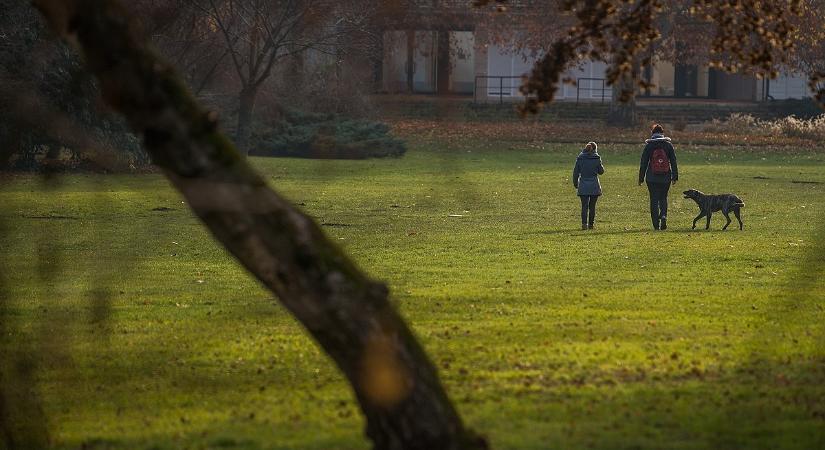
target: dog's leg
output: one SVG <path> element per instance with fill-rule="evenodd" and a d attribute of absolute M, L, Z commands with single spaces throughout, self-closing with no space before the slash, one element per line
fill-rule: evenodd
<path fill-rule="evenodd" d="M 741 219 L 740 212 L 740 208 L 736 207 L 738 208 L 733 209 L 734 214 L 738 221 L 740 230 L 743 230 L 743 223 Z"/>
<path fill-rule="evenodd" d="M 705 216 L 705 214 L 704 212 L 700 212 L 700 213 L 693 221 L 692 229 L 695 229 L 696 227 L 696 222 L 700 219 Z"/>
<path fill-rule="evenodd" d="M 725 217 L 727 222 L 726 223 L 723 228 L 723 230 L 726 230 L 732 221 L 727 210 L 722 210 L 722 213 Z"/>
<path fill-rule="evenodd" d="M 709 230 L 711 221 L 712 212 L 710 211 L 708 211 L 706 217 L 707 217 L 706 226 L 706 230 Z"/>

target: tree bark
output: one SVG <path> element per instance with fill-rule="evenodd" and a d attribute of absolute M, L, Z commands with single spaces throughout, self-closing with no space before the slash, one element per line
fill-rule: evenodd
<path fill-rule="evenodd" d="M 116 0 L 33 0 L 56 32 L 74 38 L 84 53 L 86 63 L 100 81 L 105 100 L 126 117 L 133 129 L 143 135 L 147 150 L 218 241 L 239 260 L 241 264 L 277 295 L 286 308 L 301 322 L 348 379 L 367 421 L 366 433 L 377 449 L 486 449 L 486 442 L 466 428 L 446 395 L 432 363 L 388 299 L 387 287 L 368 278 L 323 234 L 317 224 L 268 187 L 217 129 L 215 115 L 200 108 L 167 63 L 161 62 L 132 31 L 125 13 Z"/>
<path fill-rule="evenodd" d="M 238 118 L 235 136 L 235 144 L 238 151 L 244 156 L 248 156 L 250 150 L 254 110 L 257 93 L 257 88 L 253 86 L 247 86 L 239 93 L 239 105 Z"/>
<path fill-rule="evenodd" d="M 406 46 L 407 51 L 405 68 L 407 89 L 408 93 L 414 93 L 415 91 L 414 81 L 415 67 L 415 53 L 417 48 L 416 35 L 415 30 L 407 30 L 406 35 L 407 39 Z"/>

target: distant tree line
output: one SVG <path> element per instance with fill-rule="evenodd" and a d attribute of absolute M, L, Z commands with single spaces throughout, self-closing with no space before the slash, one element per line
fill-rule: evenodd
<path fill-rule="evenodd" d="M 744 71 L 771 78 L 781 69 L 806 73 L 820 102 L 825 101 L 825 0 L 775 0 L 758 2 L 687 0 L 594 1 L 550 0 L 544 2 L 476 1 L 472 13 L 455 8 L 432 8 L 433 17 L 423 17 L 420 3 L 409 0 L 135 0 L 127 5 L 138 25 L 137 30 L 177 69 L 192 92 L 220 118 L 220 123 L 245 155 L 258 143 L 273 142 L 273 130 L 282 129 L 287 110 L 357 115 L 369 109 L 368 95 L 373 89 L 373 73 L 379 71 L 383 55 L 384 31 L 407 23 L 448 22 L 471 14 L 494 41 L 515 43 L 517 48 L 543 54 L 521 89 L 528 98 L 522 112 L 534 112 L 551 100 L 560 84 L 572 82 L 561 75 L 583 57 L 605 61 L 609 66 L 606 80 L 615 88 L 610 122 L 629 125 L 635 122 L 635 91 L 650 87 L 641 70 L 657 58 L 710 65 L 728 71 Z M 103 107 L 96 82 L 81 70 L 81 61 L 73 49 L 50 37 L 31 5 L 24 1 L 0 0 L 0 98 L 7 107 L 0 110 L 0 169 L 84 168 L 110 170 L 135 170 L 150 162 L 138 139 Z M 389 140 L 386 134 L 355 143 L 343 142 L 343 148 L 358 148 Z M 308 148 L 324 136 L 309 136 L 300 146 Z M 278 153 L 275 149 L 255 148 L 258 154 Z M 393 147 L 383 154 L 398 154 Z"/>
<path fill-rule="evenodd" d="M 288 110 L 360 116 L 369 110 L 367 95 L 372 89 L 372 71 L 380 58 L 382 34 L 379 21 L 390 2 L 375 0 L 136 0 L 126 5 L 135 20 L 135 32 L 150 42 L 181 74 L 186 85 L 213 113 L 244 155 L 284 120 Z M 47 169 L 139 170 L 151 161 L 136 137 L 127 130 L 122 121 L 108 113 L 95 80 L 82 69 L 82 60 L 75 50 L 56 39 L 28 1 L 0 0 L 0 99 L 11 107 L 0 110 L 0 169 L 42 170 Z M 332 154 L 349 154 L 353 148 L 366 148 L 355 157 L 398 154 L 398 149 L 384 128 L 369 125 L 365 128 L 382 132 L 355 142 L 341 142 L 342 149 L 333 149 Z M 319 137 L 309 135 L 304 147 L 314 146 Z M 258 154 L 277 153 L 260 148 Z M 344 133 L 347 139 L 360 134 Z M 391 144 L 387 149 L 380 145 L 383 141 Z"/>

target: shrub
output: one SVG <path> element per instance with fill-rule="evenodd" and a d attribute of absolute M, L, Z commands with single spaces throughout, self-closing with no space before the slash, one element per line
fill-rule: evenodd
<path fill-rule="evenodd" d="M 813 140 L 825 139 L 825 114 L 808 119 L 801 119 L 794 116 L 789 116 L 774 120 L 761 120 L 746 114 L 735 113 L 725 120 L 715 120 L 703 125 L 702 130 L 706 132 L 744 135 L 781 136 Z"/>
<path fill-rule="evenodd" d="M 814 140 L 825 139 L 825 114 L 809 119 L 799 119 L 793 116 L 785 117 L 772 122 L 767 122 L 766 126 L 770 127 L 772 131 L 788 137 L 795 137 L 805 139 Z"/>
<path fill-rule="evenodd" d="M 129 132 L 124 120 L 101 110 L 99 103 L 100 90 L 92 76 L 83 68 L 81 58 L 67 44 L 45 38 L 49 34 L 43 27 L 38 12 L 27 2 L 5 2 L 0 7 L 3 12 L 0 24 L 4 34 L 4 41 L 0 48 L 0 106 L 0 170 L 99 170 L 125 172 L 148 166 L 150 162 L 137 137 Z"/>
<path fill-rule="evenodd" d="M 761 130 L 759 125 L 760 121 L 756 118 L 748 114 L 733 113 L 726 119 L 722 120 L 718 119 L 714 119 L 710 122 L 702 125 L 702 131 L 713 133 L 746 134 L 751 134 L 757 132 L 761 135 L 764 130 Z"/>
<path fill-rule="evenodd" d="M 293 111 L 284 111 L 281 120 L 276 121 L 271 127 L 255 134 L 253 142 L 254 146 L 251 155 L 266 156 L 299 157 L 330 159 L 358 159 L 395 156 L 402 156 L 407 149 L 404 142 L 390 135 L 390 128 L 384 123 L 358 119 L 346 119 L 334 114 L 312 113 Z"/>

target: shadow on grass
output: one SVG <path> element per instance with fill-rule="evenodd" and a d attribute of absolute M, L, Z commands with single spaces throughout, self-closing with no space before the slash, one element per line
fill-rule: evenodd
<path fill-rule="evenodd" d="M 622 230 L 612 231 L 597 228 L 592 230 L 583 230 L 579 228 L 569 228 L 571 229 L 547 230 L 528 233 L 526 234 L 553 235 L 559 235 L 566 234 L 572 237 L 585 237 L 590 236 L 611 235 L 634 234 L 650 233 L 655 230 L 642 229 Z"/>
<path fill-rule="evenodd" d="M 694 234 L 717 233 L 730 233 L 746 231 L 746 230 L 731 229 L 727 230 L 715 229 L 706 230 L 704 229 L 696 229 L 668 228 L 668 230 L 660 231 L 644 228 L 646 229 L 613 230 L 602 228 L 598 228 L 591 230 L 583 230 L 579 228 L 567 228 L 569 229 L 546 230 L 538 231 L 524 234 L 533 235 L 561 235 L 566 234 L 572 237 L 601 236 L 610 235 L 623 235 L 636 234 L 657 233 Z"/>
<path fill-rule="evenodd" d="M 475 400 L 471 406 L 462 405 L 475 428 L 490 433 L 494 448 L 582 448 L 605 449 L 680 448 L 714 448 L 803 449 L 824 448 L 825 440 L 825 359 L 790 361 L 758 359 L 725 369 L 702 369 L 689 366 L 664 376 L 634 371 L 617 373 L 610 379 L 574 378 L 559 382 L 527 372 L 491 396 Z"/>
<path fill-rule="evenodd" d="M 801 339 L 810 343 L 818 350 L 818 354 L 825 358 L 825 323 L 822 319 L 825 311 L 825 299 L 823 299 L 822 290 L 825 286 L 822 275 L 825 271 L 825 214 L 820 214 L 817 227 L 810 239 L 813 244 L 805 253 L 797 265 L 793 267 L 787 280 L 774 288 L 763 317 L 762 332 L 752 337 L 750 348 L 758 348 L 767 336 L 773 338 L 773 344 L 779 353 L 789 350 L 781 346 L 789 340 L 796 345 Z M 794 326 L 793 330 L 786 330 L 790 326 Z M 795 332 L 799 337 L 790 336 Z M 821 403 L 825 406 L 825 396 Z"/>
<path fill-rule="evenodd" d="M 343 450 L 368 449 L 366 442 L 353 439 L 343 440 L 341 436 L 333 434 L 326 436 L 314 435 L 310 442 L 301 442 L 301 433 L 294 433 L 296 423 L 284 417 L 283 424 L 262 419 L 231 420 L 211 421 L 209 425 L 181 432 L 149 434 L 136 438 L 91 437 L 79 442 L 66 442 L 53 446 L 54 449 L 75 449 L 79 448 L 92 450 L 137 449 L 166 450 L 175 450 L 186 448 L 252 450 L 292 450 L 299 448 L 310 450 L 338 449 Z M 293 429 L 293 435 L 288 439 L 279 441 L 266 437 L 280 429 Z"/>
<path fill-rule="evenodd" d="M 686 366 L 663 375 L 629 370 L 612 373 L 594 372 L 578 377 L 555 378 L 552 368 L 541 369 L 542 376 L 537 375 L 535 367 L 516 372 L 499 388 L 466 396 L 458 405 L 472 426 L 490 438 L 495 448 L 582 448 L 605 449 L 628 448 L 716 448 L 803 449 L 823 448 L 825 438 L 825 359 L 783 360 L 757 357 L 738 366 L 697 369 L 686 361 Z M 182 421 L 175 431 L 147 430 L 138 437 L 90 433 L 82 442 L 67 442 L 57 448 L 117 449 L 122 448 L 208 448 L 281 449 L 367 448 L 361 432 L 352 428 L 362 422 L 354 403 L 347 401 L 342 415 L 332 423 L 320 424 L 329 414 L 310 417 L 300 415 L 320 410 L 330 413 L 340 403 L 330 399 L 311 400 L 288 416 L 274 416 L 264 410 L 253 416 L 248 413 L 267 403 L 254 400 L 238 408 L 237 414 L 196 424 Z M 234 392 L 238 387 L 232 377 L 220 376 L 213 387 L 225 392 Z M 195 377 L 184 381 L 178 388 L 201 390 Z M 485 375 L 470 372 L 468 381 L 484 380 Z M 217 373 L 202 373 L 205 378 Z"/>

